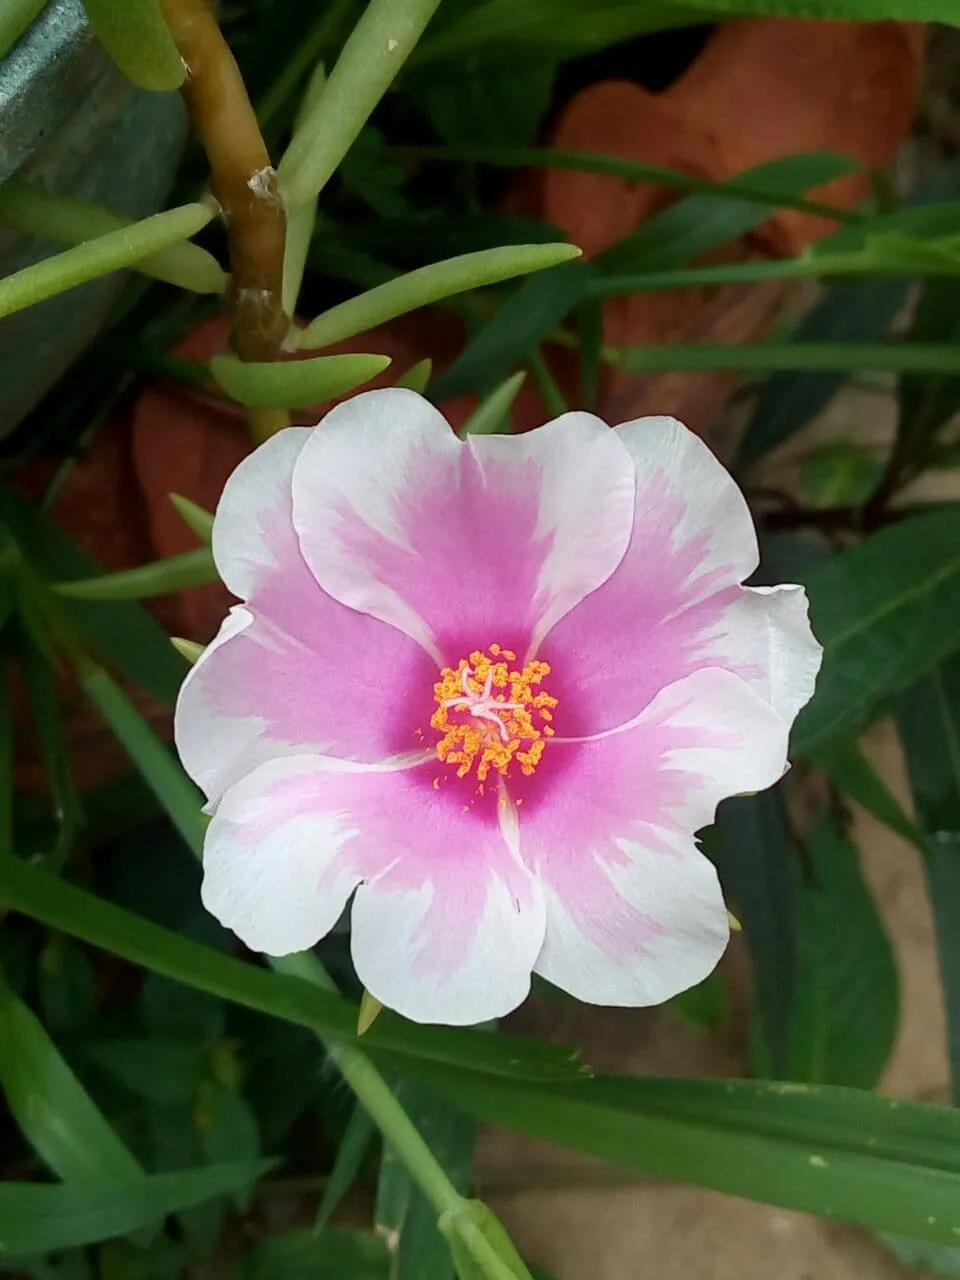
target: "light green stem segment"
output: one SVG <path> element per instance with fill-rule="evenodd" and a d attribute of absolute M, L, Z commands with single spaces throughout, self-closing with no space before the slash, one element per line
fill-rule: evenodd
<path fill-rule="evenodd" d="M 318 349 L 349 338 L 411 311 L 457 294 L 548 268 L 579 257 L 582 251 L 568 243 L 505 246 L 462 255 L 412 271 L 378 286 L 329 310 L 312 321 L 296 338 L 299 349 Z"/>
<path fill-rule="evenodd" d="M 443 1221 L 465 1229 L 457 1232 L 458 1244 L 468 1251 L 476 1266 L 476 1274 L 490 1280 L 528 1280 L 502 1262 L 502 1251 L 491 1244 L 487 1234 L 477 1229 L 468 1202 L 461 1196 L 380 1073 L 364 1055 L 351 1046 L 324 1040 L 323 1045 L 360 1101 Z M 70 649 L 83 688 L 109 724 L 197 857 L 201 857 L 205 822 L 199 807 L 199 796 L 168 750 L 164 747 L 114 680 L 74 647 Z M 280 973 L 295 976 L 331 992 L 337 988 L 314 954 L 305 952 L 269 960 L 272 967 Z"/>
<path fill-rule="evenodd" d="M 108 601 L 146 599 L 217 581 L 217 573 L 210 548 L 205 546 L 200 548 L 129 569 L 88 579 L 67 581 L 56 585 L 53 589 L 60 595 L 74 599 Z"/>
<path fill-rule="evenodd" d="M 439 1215 L 458 1211 L 465 1202 L 452 1185 L 427 1144 L 396 1099 L 388 1084 L 369 1060 L 353 1047 L 325 1041 L 325 1048 L 365 1108 Z M 278 972 L 303 979 L 332 992 L 336 991 L 335 985 L 312 953 L 299 953 L 291 956 L 270 958 L 271 966 Z"/>
<path fill-rule="evenodd" d="M 175 493 L 169 493 L 169 499 L 189 529 L 207 545 L 211 544 L 214 519 L 213 514 L 182 495 Z"/>
<path fill-rule="evenodd" d="M 316 222 L 318 207 L 318 197 L 314 196 L 301 204 L 288 207 L 282 283 L 282 304 L 284 312 L 291 317 L 295 316 L 300 291 Z M 297 129 L 318 101 L 323 92 L 326 82 L 325 68 L 320 63 L 314 69 L 307 84 L 296 118 Z"/>
<path fill-rule="evenodd" d="M 291 208 L 304 203 L 323 189 L 415 46 L 431 17 L 439 6 L 440 0 L 371 0 L 346 43 L 319 98 L 311 105 L 278 167 L 279 192 Z"/>
<path fill-rule="evenodd" d="M 148 90 L 161 91 L 178 89 L 185 78 L 186 68 L 164 19 L 158 0 L 83 0 L 88 21 L 104 47 L 127 77 L 136 84 Z"/>
<path fill-rule="evenodd" d="M 24 234 L 66 245 L 77 245 L 136 226 L 134 220 L 92 202 L 35 188 L 14 178 L 0 186 L 0 223 Z M 212 255 L 200 247 L 186 240 L 172 245 L 134 264 L 136 269 L 142 273 L 196 293 L 223 293 L 230 278 Z"/>
<path fill-rule="evenodd" d="M 175 208 L 98 236 L 52 257 L 27 267 L 0 281 L 0 318 L 26 308 L 96 278 L 133 266 L 193 236 L 213 218 L 216 208 L 212 202 L 200 201 Z"/>

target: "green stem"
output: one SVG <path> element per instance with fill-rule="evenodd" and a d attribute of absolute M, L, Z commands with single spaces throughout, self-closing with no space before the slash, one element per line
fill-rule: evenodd
<path fill-rule="evenodd" d="M 568 412 L 569 406 L 541 351 L 537 348 L 528 358 L 528 363 L 546 409 L 552 417 L 558 417 Z"/>
<path fill-rule="evenodd" d="M 320 97 L 306 115 L 277 169 L 280 193 L 290 206 L 300 205 L 319 193 L 336 169 L 415 46 L 441 0 L 371 0 L 343 48 Z"/>

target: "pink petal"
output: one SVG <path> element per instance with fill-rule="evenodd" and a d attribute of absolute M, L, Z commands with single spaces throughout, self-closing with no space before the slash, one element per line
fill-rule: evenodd
<path fill-rule="evenodd" d="M 209 827 L 204 854 L 204 902 L 208 909 L 250 947 L 276 955 L 309 948 L 333 927 L 351 891 L 359 885 L 352 911 L 352 948 L 360 980 L 382 1003 L 417 1021 L 471 1024 L 504 1014 L 523 1000 L 544 934 L 543 904 L 538 886 L 501 833 L 495 794 L 465 810 L 462 788 L 433 789 L 431 764 L 396 771 L 349 765 L 328 758 L 299 756 L 266 763 L 226 793 Z"/>
<path fill-rule="evenodd" d="M 728 651 L 734 671 L 743 667 L 735 661 L 741 626 L 764 632 L 771 643 L 744 641 L 749 662 L 741 674 L 768 689 L 784 667 L 808 666 L 805 646 L 791 652 L 796 627 L 768 626 L 757 611 L 738 611 L 731 645 L 715 649 L 711 640 L 724 631 L 728 610 L 742 599 L 740 584 L 756 567 L 758 554 L 755 531 L 746 502 L 731 477 L 699 438 L 671 418 L 648 418 L 629 423 L 615 431 L 633 456 L 638 479 L 632 540 L 618 568 L 602 586 L 558 622 L 544 640 L 539 656 L 552 664 L 551 692 L 560 699 L 558 719 L 567 735 L 584 735 L 606 731 L 634 717 L 662 688 L 704 666 L 725 665 Z M 805 685 L 805 675 L 790 677 L 798 693 Z"/>
<path fill-rule="evenodd" d="M 267 760 L 292 753 L 315 752 L 371 763 L 420 749 L 421 741 L 416 735 L 432 714 L 436 664 L 401 631 L 334 601 L 317 584 L 302 557 L 291 520 L 291 479 L 294 463 L 311 431 L 294 427 L 275 436 L 243 462 L 228 480 L 214 523 L 214 552 L 229 589 L 246 597 L 250 607 L 234 609 L 216 639 L 190 673 L 181 690 L 175 720 L 176 743 L 185 767 L 213 804 L 239 776 Z"/>
<path fill-rule="evenodd" d="M 440 414 L 422 398 L 406 390 L 390 389 L 363 393 L 334 408 L 306 444 L 293 472 L 294 520 L 307 561 L 324 589 L 343 603 L 393 624 L 421 643 L 439 661 L 455 662 L 462 655 L 497 642 L 524 653 L 560 617 L 608 577 L 623 556 L 632 522 L 634 478 L 629 456 L 618 436 L 590 414 L 570 414 L 519 437 L 474 437 L 460 443 Z"/>
<path fill-rule="evenodd" d="M 540 877 L 546 900 L 547 930 L 535 971 L 584 1001 L 616 1005 L 647 1005 L 661 1002 L 701 980 L 714 968 L 726 945 L 729 926 L 714 868 L 696 847 L 694 832 L 711 822 L 721 798 L 769 786 L 781 776 L 786 761 L 787 724 L 737 677 L 723 670 L 705 669 L 663 690 L 639 716 L 619 730 L 577 743 L 554 742 L 535 776 L 512 788 L 520 805 L 520 848 L 525 863 Z"/>

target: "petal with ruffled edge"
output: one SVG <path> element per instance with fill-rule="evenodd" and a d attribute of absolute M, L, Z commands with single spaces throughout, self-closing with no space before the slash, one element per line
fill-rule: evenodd
<path fill-rule="evenodd" d="M 420 749 L 418 736 L 432 709 L 436 666 L 417 644 L 397 629 L 336 602 L 319 587 L 303 559 L 291 520 L 291 479 L 294 463 L 311 431 L 293 427 L 278 434 L 243 461 L 228 481 L 215 518 L 213 544 L 218 567 L 228 587 L 248 600 L 250 607 L 235 607 L 182 686 L 175 718 L 176 743 L 185 767 L 213 804 L 238 777 L 270 758 L 312 751 L 370 764 Z"/>
<path fill-rule="evenodd" d="M 813 695 L 823 652 L 810 627 L 806 590 L 800 585 L 783 584 L 772 587 L 742 588 L 726 608 L 713 628 L 704 631 L 697 651 L 697 666 L 720 666 L 738 675 L 790 724 Z"/>
<path fill-rule="evenodd" d="M 615 430 L 632 455 L 638 476 L 635 515 L 630 545 L 614 575 L 551 628 L 539 652 L 552 666 L 551 691 L 560 701 L 567 735 L 593 734 L 612 729 L 640 712 L 659 690 L 703 667 L 723 665 L 741 675 L 790 720 L 811 695 L 820 654 L 805 618 L 805 600 L 792 589 L 772 594 L 746 590 L 739 585 L 757 567 L 757 539 L 749 510 L 739 488 L 702 440 L 672 418 L 641 419 Z"/>
<path fill-rule="evenodd" d="M 546 939 L 534 970 L 580 999 L 599 1004 L 639 1006 L 659 1003 L 702 980 L 716 965 L 729 939 L 726 912 L 714 867 L 695 845 L 694 832 L 710 823 L 721 798 L 768 787 L 782 775 L 786 761 L 787 724 L 741 680 L 727 671 L 706 668 L 662 691 L 643 713 L 617 731 L 578 742 L 553 744 L 535 776 L 516 792 L 520 801 L 520 849 L 524 862 L 540 877 L 547 905 Z"/>
<path fill-rule="evenodd" d="M 419 395 L 400 388 L 363 393 L 333 408 L 307 442 L 294 468 L 293 517 L 305 558 L 322 586 L 342 603 L 392 623 L 422 644 L 439 661 L 455 662 L 463 653 L 497 642 L 522 651 L 613 572 L 626 549 L 633 517 L 634 469 L 622 440 L 597 418 L 585 413 L 570 413 L 534 431 L 517 437 L 485 436 L 458 440 L 441 414 Z"/>
<path fill-rule="evenodd" d="M 353 889 L 352 946 L 356 970 L 365 987 L 384 1004 L 417 1021 L 467 1025 L 505 1014 L 524 999 L 544 934 L 544 908 L 539 886 L 501 833 L 495 797 L 464 812 L 462 789 L 433 790 L 429 765 L 394 771 L 351 765 L 326 758 L 299 756 L 266 763 L 225 794 L 208 830 L 204 851 L 203 902 L 212 914 L 253 949 L 279 955 L 311 947 L 334 926 Z"/>

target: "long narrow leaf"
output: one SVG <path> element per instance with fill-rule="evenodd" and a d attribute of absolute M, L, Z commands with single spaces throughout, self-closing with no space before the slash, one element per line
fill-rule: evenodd
<path fill-rule="evenodd" d="M 573 1087 L 561 1085 L 522 1086 L 465 1074 L 438 1087 L 455 1105 L 482 1120 L 581 1151 L 639 1173 L 678 1179 L 767 1203 L 951 1244 L 960 1232 L 960 1112 L 838 1087 L 755 1081 L 604 1077 Z"/>
<path fill-rule="evenodd" d="M 106 1187 L 72 1185 L 54 1186 L 0 1182 L 0 1249 L 7 1259 L 74 1248 L 134 1232 L 170 1214 L 247 1187 L 272 1165 L 271 1160 L 252 1163 L 209 1165 L 198 1169 L 140 1177 Z"/>
<path fill-rule="evenodd" d="M 28 1142 L 56 1175 L 73 1184 L 124 1184 L 143 1175 L 141 1167 L 102 1116 L 33 1013 L 0 981 L 0 1080 L 10 1111 Z"/>
<path fill-rule="evenodd" d="M 523 1078 L 583 1078 L 583 1070 L 567 1048 L 511 1037 L 493 1037 L 478 1031 L 414 1025 L 385 1010 L 359 1042 L 357 1036 L 357 1006 L 300 978 L 276 974 L 238 960 L 156 925 L 5 853 L 0 853 L 0 902 L 72 936 L 174 980 L 341 1041 L 357 1045 L 394 1063 L 414 1057 L 428 1057 L 442 1067 L 465 1068 Z"/>

